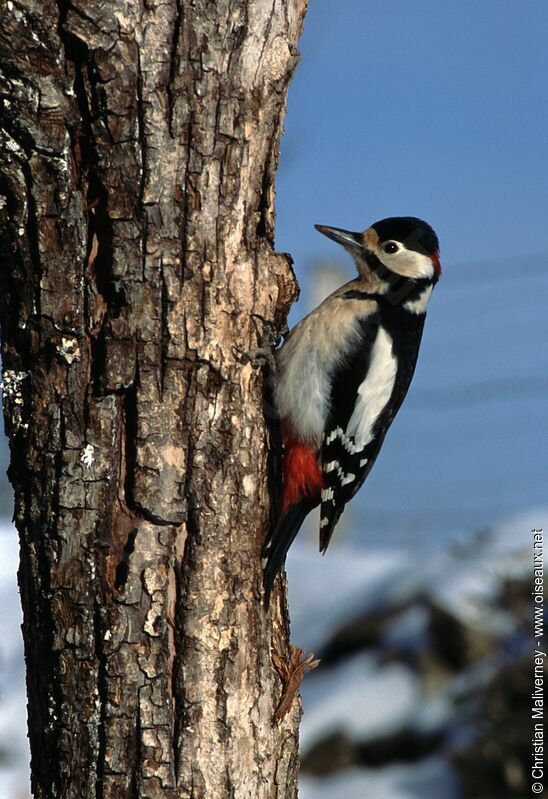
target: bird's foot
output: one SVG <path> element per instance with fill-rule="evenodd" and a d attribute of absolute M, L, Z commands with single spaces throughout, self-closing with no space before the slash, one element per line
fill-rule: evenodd
<path fill-rule="evenodd" d="M 280 344 L 282 337 L 286 335 L 288 331 L 287 325 L 281 330 L 277 329 L 260 317 L 256 317 L 256 322 L 259 318 L 262 325 L 262 331 L 259 332 L 260 346 L 252 349 L 244 355 L 254 368 L 261 368 L 268 374 L 274 377 L 277 371 L 274 351 Z"/>
<path fill-rule="evenodd" d="M 272 350 L 266 347 L 259 347 L 253 349 L 246 353 L 253 368 L 261 368 L 266 370 L 269 374 L 274 375 L 276 374 L 276 363 L 274 354 Z"/>
<path fill-rule="evenodd" d="M 273 352 L 265 347 L 254 348 L 246 352 L 234 347 L 232 349 L 235 356 L 240 363 L 245 364 L 250 363 L 253 369 L 263 369 L 269 376 L 275 376 L 276 372 L 276 364 Z"/>

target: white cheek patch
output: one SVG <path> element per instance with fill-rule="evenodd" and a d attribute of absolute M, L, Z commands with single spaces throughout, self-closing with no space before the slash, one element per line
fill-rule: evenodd
<path fill-rule="evenodd" d="M 406 302 L 403 307 L 410 312 L 417 314 L 422 314 L 426 312 L 427 306 L 434 286 L 428 286 L 419 296 L 416 300 Z"/>
<path fill-rule="evenodd" d="M 346 434 L 354 438 L 356 445 L 356 450 L 359 451 L 373 440 L 373 430 L 377 420 L 389 401 L 394 387 L 397 370 L 397 362 L 392 350 L 392 339 L 382 326 L 379 330 L 372 349 L 370 366 L 366 376 L 359 388 L 355 407 L 347 427 Z"/>
<path fill-rule="evenodd" d="M 406 277 L 417 278 L 432 278 L 434 275 L 434 267 L 431 259 L 428 255 L 403 248 L 392 254 L 386 254 L 381 251 L 377 252 L 377 256 L 382 263 L 391 271 Z"/>

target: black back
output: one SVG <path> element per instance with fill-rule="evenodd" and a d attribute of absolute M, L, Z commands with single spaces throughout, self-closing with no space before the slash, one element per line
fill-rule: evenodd
<path fill-rule="evenodd" d="M 334 528 L 346 504 L 360 488 L 373 466 L 382 446 L 386 434 L 407 393 L 416 365 L 426 314 L 415 314 L 407 311 L 400 305 L 395 305 L 382 295 L 375 295 L 380 310 L 372 317 L 365 317 L 361 322 L 361 335 L 345 363 L 341 364 L 333 374 L 331 396 L 331 411 L 327 421 L 321 455 L 324 472 L 324 488 L 333 492 L 333 497 L 321 498 L 320 549 L 325 552 Z M 397 360 L 396 376 L 391 398 L 375 422 L 373 429 L 373 439 L 364 447 L 357 450 L 354 439 L 346 435 L 346 429 L 353 412 L 359 387 L 366 378 L 370 365 L 373 346 L 381 324 L 392 339 L 393 353 Z M 338 468 L 325 469 L 335 462 Z"/>

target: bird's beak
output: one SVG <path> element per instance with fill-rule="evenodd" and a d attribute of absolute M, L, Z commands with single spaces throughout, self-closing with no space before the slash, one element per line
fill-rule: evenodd
<path fill-rule="evenodd" d="M 317 230 L 336 242 L 347 248 L 363 250 L 367 248 L 364 241 L 363 233 L 352 232 L 347 230 L 330 227 L 322 225 L 314 225 Z"/>

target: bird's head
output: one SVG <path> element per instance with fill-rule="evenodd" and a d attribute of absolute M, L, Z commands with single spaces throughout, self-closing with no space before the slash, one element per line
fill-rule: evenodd
<path fill-rule="evenodd" d="M 414 217 L 392 217 L 376 222 L 363 232 L 356 232 L 320 225 L 314 226 L 322 233 L 345 247 L 354 257 L 358 270 L 364 277 L 371 270 L 382 275 L 385 270 L 396 275 L 414 280 L 430 280 L 435 284 L 441 275 L 441 268 L 439 256 L 439 243 L 436 233 L 426 222 Z"/>

